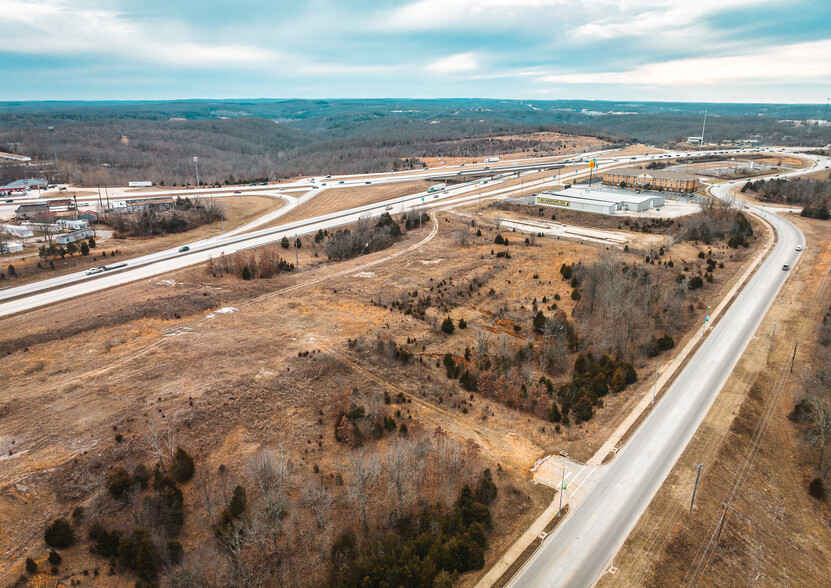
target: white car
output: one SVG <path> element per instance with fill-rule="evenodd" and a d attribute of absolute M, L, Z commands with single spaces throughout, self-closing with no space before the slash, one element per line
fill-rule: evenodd
<path fill-rule="evenodd" d="M 796 251 L 802 251 L 803 249 L 804 248 L 800 245 L 797 245 L 796 247 Z"/>
<path fill-rule="evenodd" d="M 390 205 L 390 206 L 385 207 L 385 211 L 386 210 L 388 211 L 393 209 L 393 206 Z"/>
<path fill-rule="evenodd" d="M 99 273 L 106 271 L 106 267 L 104 266 L 97 266 L 99 267 L 94 267 L 89 269 L 84 272 L 88 275 L 91 275 Z"/>

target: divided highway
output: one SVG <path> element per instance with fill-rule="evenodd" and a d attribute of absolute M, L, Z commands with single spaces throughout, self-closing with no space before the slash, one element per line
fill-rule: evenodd
<path fill-rule="evenodd" d="M 574 509 L 509 584 L 518 587 L 586 587 L 594 584 L 617 552 L 694 434 L 729 376 L 790 272 L 782 270 L 785 263 L 794 266 L 800 255 L 795 247 L 805 245 L 803 235 L 793 224 L 760 206 L 747 205 L 750 211 L 778 225 L 778 242 L 760 268 L 706 338 L 696 354 L 675 380 L 659 403 L 612 462 L 599 473 L 600 478 L 581 504 Z M 734 184 L 721 184 L 713 188 L 714 195 L 729 201 L 729 189 L 742 186 L 741 182 Z M 816 163 L 828 166 L 828 158 L 809 156 Z M 805 170 L 784 175 L 801 175 L 815 170 Z"/>

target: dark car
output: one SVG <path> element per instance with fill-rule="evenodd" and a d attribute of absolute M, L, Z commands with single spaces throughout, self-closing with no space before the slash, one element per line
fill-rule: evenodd
<path fill-rule="evenodd" d="M 788 271 L 790 269 L 790 265 L 788 264 L 784 264 L 782 268 L 784 271 Z"/>
<path fill-rule="evenodd" d="M 181 252 L 186 252 L 190 250 L 190 247 L 188 246 L 182 246 L 184 247 L 180 247 L 178 251 Z"/>

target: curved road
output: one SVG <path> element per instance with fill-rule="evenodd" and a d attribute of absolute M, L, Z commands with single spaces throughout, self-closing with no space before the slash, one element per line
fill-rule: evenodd
<path fill-rule="evenodd" d="M 582 503 L 574 509 L 513 580 L 510 585 L 520 587 L 587 587 L 596 582 L 633 528 L 699 426 L 789 274 L 782 269 L 784 264 L 794 265 L 800 256 L 795 247 L 805 245 L 803 235 L 793 224 L 757 205 L 747 205 L 749 210 L 778 225 L 778 241 L 774 249 L 707 337 L 697 352 L 638 430 L 610 464 Z M 716 197 L 727 200 L 730 188 L 742 186 L 740 182 L 735 184 L 721 184 L 713 188 Z M 827 166 L 829 159 L 810 156 L 815 163 Z M 801 175 L 815 169 L 779 175 Z"/>

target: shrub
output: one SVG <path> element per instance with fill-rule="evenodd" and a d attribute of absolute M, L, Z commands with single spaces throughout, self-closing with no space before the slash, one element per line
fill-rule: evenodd
<path fill-rule="evenodd" d="M 25 566 L 26 572 L 31 575 L 35 574 L 38 568 L 37 563 L 30 557 L 26 558 Z"/>
<path fill-rule="evenodd" d="M 817 476 L 810 481 L 808 489 L 811 496 L 820 500 L 824 500 L 826 495 L 825 485 L 822 479 Z"/>
<path fill-rule="evenodd" d="M 62 557 L 57 551 L 51 550 L 49 552 L 48 559 L 49 563 L 53 565 L 59 565 L 62 561 Z"/>
<path fill-rule="evenodd" d="M 87 243 L 86 242 L 82 242 L 80 247 L 80 251 L 82 255 L 86 256 L 89 255 L 90 249 Z"/>
<path fill-rule="evenodd" d="M 283 236 L 280 243 L 281 243 L 281 247 L 285 249 L 289 249 L 290 243 L 287 237 Z"/>
<path fill-rule="evenodd" d="M 688 290 L 694 290 L 703 287 L 703 280 L 701 276 L 696 276 L 691 278 L 688 284 Z"/>
<path fill-rule="evenodd" d="M 106 557 L 117 556 L 119 552 L 120 542 L 122 535 L 120 531 L 114 530 L 110 532 L 103 528 L 99 523 L 95 522 L 90 527 L 88 533 L 89 538 L 93 541 L 92 551 Z"/>
<path fill-rule="evenodd" d="M 462 318 L 460 318 L 458 322 L 458 328 L 464 330 L 462 329 L 466 329 L 467 325 L 467 322 Z"/>
<path fill-rule="evenodd" d="M 169 541 L 167 546 L 168 550 L 168 553 L 171 563 L 175 565 L 181 562 L 184 555 L 184 551 L 183 547 L 180 542 L 176 541 Z"/>
<path fill-rule="evenodd" d="M 441 325 L 441 331 L 449 335 L 453 333 L 455 329 L 452 319 L 448 315 L 444 320 Z"/>
<path fill-rule="evenodd" d="M 542 330 L 545 324 L 546 318 L 541 310 L 538 311 L 533 320 L 533 327 L 534 331 L 538 333 L 542 333 Z"/>
<path fill-rule="evenodd" d="M 494 241 L 495 244 L 500 244 L 498 245 L 504 244 L 504 238 L 500 235 L 502 234 L 497 234 Z"/>
<path fill-rule="evenodd" d="M 133 484 L 133 481 L 130 475 L 125 468 L 121 467 L 116 471 L 114 472 L 107 478 L 107 488 L 113 498 L 118 500 L 124 498 L 131 488 Z"/>
<path fill-rule="evenodd" d="M 555 423 L 559 423 L 562 419 L 562 415 L 558 407 L 556 402 L 552 401 L 551 407 L 549 413 L 549 421 Z"/>
<path fill-rule="evenodd" d="M 490 505 L 495 499 L 498 493 L 498 489 L 494 483 L 490 469 L 485 469 L 477 487 L 475 493 L 475 497 L 476 501 L 485 505 Z"/>
<path fill-rule="evenodd" d="M 174 480 L 180 483 L 188 482 L 193 477 L 195 469 L 194 460 L 185 450 L 180 447 L 178 447 L 174 455 L 171 465 L 171 474 Z"/>
<path fill-rule="evenodd" d="M 251 272 L 247 264 L 243 269 L 242 274 L 242 279 L 245 280 L 250 280 L 252 276 L 251 277 Z"/>
<path fill-rule="evenodd" d="M 49 547 L 60 548 L 65 548 L 71 546 L 74 541 L 74 531 L 71 525 L 63 518 L 58 518 L 45 528 L 44 539 Z"/>
<path fill-rule="evenodd" d="M 475 376 L 471 374 L 467 369 L 460 375 L 459 381 L 463 388 L 468 391 L 472 391 L 476 390 L 477 386 L 477 380 Z"/>

